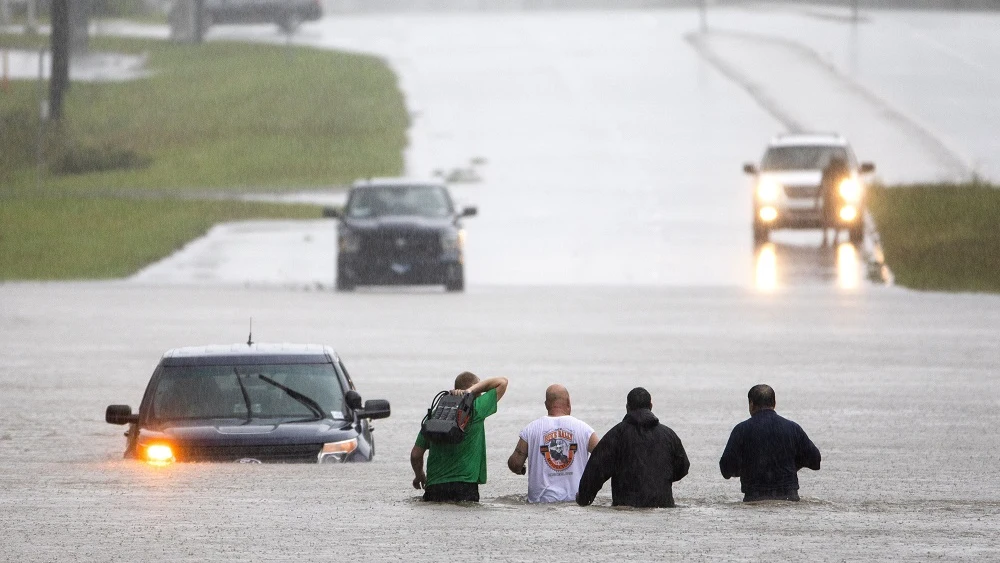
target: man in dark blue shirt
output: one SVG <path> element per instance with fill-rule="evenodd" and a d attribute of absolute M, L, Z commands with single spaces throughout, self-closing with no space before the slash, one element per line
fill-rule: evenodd
<path fill-rule="evenodd" d="M 724 478 L 739 477 L 745 502 L 764 500 L 799 501 L 797 471 L 805 466 L 813 470 L 820 470 L 821 457 L 820 452 L 799 425 L 778 415 L 774 410 L 776 404 L 774 391 L 769 385 L 761 384 L 751 388 L 748 394 L 750 418 L 737 425 L 733 430 L 720 461 L 720 469 Z"/>

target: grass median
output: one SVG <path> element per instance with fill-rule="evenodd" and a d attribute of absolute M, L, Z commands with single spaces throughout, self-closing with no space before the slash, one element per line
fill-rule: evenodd
<path fill-rule="evenodd" d="M 36 280 L 99 279 L 124 277 L 176 250 L 217 223 L 238 220 L 284 218 L 319 218 L 314 206 L 232 201 L 149 200 L 122 198 L 31 197 L 3 200 L 0 210 L 0 280 L 32 279 Z"/>
<path fill-rule="evenodd" d="M 125 82 L 73 83 L 66 96 L 62 124 L 41 124 L 38 117 L 39 89 L 35 81 L 12 81 L 0 95 L 0 270 L 0 279 L 62 279 L 120 277 L 164 256 L 219 222 L 238 219 L 320 217 L 319 208 L 217 200 L 252 192 L 276 192 L 341 186 L 361 177 L 398 175 L 402 171 L 408 116 L 394 73 L 376 57 L 299 47 L 222 42 L 188 45 L 144 39 L 94 38 L 89 45 L 92 51 L 144 55 L 149 77 Z M 0 47 L 31 49 L 46 44 L 47 38 L 0 35 Z M 201 193 L 213 196 L 210 201 L 195 200 Z"/>
<path fill-rule="evenodd" d="M 1000 214 L 1000 188 L 981 182 L 960 185 L 948 184 L 882 187 L 871 190 L 869 206 L 879 230 L 886 262 L 893 272 L 897 284 L 914 289 L 965 292 L 1000 292 L 1000 230 L 997 225 Z"/>

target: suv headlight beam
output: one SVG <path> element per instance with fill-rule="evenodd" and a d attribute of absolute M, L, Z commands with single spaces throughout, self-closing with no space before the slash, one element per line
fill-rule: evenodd
<path fill-rule="evenodd" d="M 772 202 L 778 199 L 782 186 L 773 180 L 763 179 L 758 183 L 756 192 L 758 200 L 765 202 Z"/>

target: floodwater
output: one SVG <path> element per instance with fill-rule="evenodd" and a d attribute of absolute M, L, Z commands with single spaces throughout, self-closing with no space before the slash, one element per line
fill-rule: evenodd
<path fill-rule="evenodd" d="M 120 559 L 188 561 L 295 560 L 350 556 L 358 559 L 436 561 L 450 553 L 477 553 L 489 561 L 549 560 L 553 550 L 573 550 L 581 560 L 991 560 L 999 557 L 1000 479 L 1000 397 L 995 336 L 1000 326 L 1000 297 L 933 295 L 883 287 L 848 295 L 817 286 L 768 294 L 728 288 L 481 288 L 462 295 L 393 292 L 343 294 L 272 289 L 157 288 L 118 283 L 0 285 L 0 523 L 4 556 L 16 561 Z M 173 346 L 245 340 L 251 315 L 256 341 L 317 341 L 337 347 L 364 397 L 391 400 L 393 416 L 376 422 L 377 455 L 373 463 L 341 466 L 257 466 L 241 464 L 188 464 L 159 468 L 122 460 L 122 428 L 102 422 L 107 403 L 136 404 L 161 352 Z M 625 394 L 638 384 L 651 390 L 655 413 L 681 436 L 692 462 L 690 475 L 675 485 L 676 509 L 634 511 L 610 508 L 610 484 L 599 494 L 596 507 L 525 506 L 526 482 L 505 468 L 521 427 L 543 413 L 544 388 L 555 381 L 568 385 L 576 414 L 603 434 L 623 416 Z M 487 424 L 489 474 L 481 506 L 429 506 L 416 501 L 407 452 L 430 400 L 463 369 L 510 378 L 510 389 Z M 802 503 L 742 505 L 738 482 L 722 480 L 717 464 L 731 427 L 746 417 L 746 389 L 762 381 L 776 387 L 779 412 L 802 424 L 824 455 L 820 472 L 800 471 Z"/>
<path fill-rule="evenodd" d="M 481 156 L 483 181 L 456 189 L 459 199 L 480 206 L 480 216 L 468 221 L 469 290 L 463 294 L 388 289 L 332 293 L 333 222 L 229 224 L 127 282 L 0 284 L 0 558 L 21 561 L 120 559 L 188 561 L 357 559 L 431 561 L 454 556 L 513 562 L 568 557 L 585 560 L 998 560 L 1000 425 L 1000 297 L 928 294 L 862 283 L 865 249 L 820 246 L 816 233 L 791 233 L 755 251 L 750 242 L 750 187 L 739 166 L 759 156 L 768 137 L 793 121 L 809 125 L 801 100 L 759 99 L 691 45 L 695 11 L 339 16 L 304 26 L 296 41 L 380 53 L 398 70 L 415 120 L 406 162 L 413 176 L 464 165 Z M 364 397 L 390 399 L 394 415 L 376 423 L 377 455 L 373 463 L 339 466 L 178 465 L 158 468 L 122 461 L 122 428 L 103 423 L 104 407 L 115 402 L 136 405 L 161 353 L 176 346 L 245 341 L 252 316 L 255 341 L 322 342 L 338 349 Z M 544 388 L 555 381 L 568 385 L 576 414 L 602 433 L 622 418 L 627 390 L 641 384 L 652 392 L 655 413 L 681 436 L 692 462 L 691 474 L 675 486 L 676 510 L 612 510 L 608 485 L 594 507 L 524 505 L 525 481 L 505 469 L 519 429 L 541 414 Z M 408 453 L 428 401 L 464 369 L 512 381 L 498 413 L 487 422 L 489 475 L 479 506 L 426 506 L 412 489 Z M 800 423 L 823 452 L 823 470 L 800 472 L 802 502 L 743 505 L 737 482 L 722 480 L 716 464 L 732 426 L 746 417 L 746 389 L 763 381 L 776 387 L 779 412 Z M 864 149 L 885 179 L 906 179 L 906 159 L 962 153 L 894 130 L 915 125 L 937 140 L 930 112 L 908 120 L 911 111 L 859 72 L 872 96 L 859 96 L 845 69 L 825 75 L 831 88 L 814 93 L 829 111 L 860 112 L 877 121 L 855 124 L 904 141 Z M 762 28 L 809 36 L 801 44 L 824 55 L 824 29 L 841 41 L 842 21 L 791 10 L 774 12 L 712 11 L 708 49 L 727 61 L 756 45 L 764 52 L 795 37 L 747 38 Z M 930 24 L 911 13 L 877 13 L 865 30 Z M 218 27 L 211 36 L 282 40 L 271 28 Z M 869 103 L 890 103 L 899 116 L 879 121 Z M 782 64 L 810 61 L 795 48 Z M 954 174 L 953 160 L 942 159 L 937 174 Z M 861 49 L 859 70 L 879 58 Z"/>

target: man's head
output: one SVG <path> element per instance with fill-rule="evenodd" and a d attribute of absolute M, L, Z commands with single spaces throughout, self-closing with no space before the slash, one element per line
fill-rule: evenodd
<path fill-rule="evenodd" d="M 480 381 L 479 377 L 472 373 L 467 371 L 458 374 L 455 380 L 455 389 L 467 390 Z"/>
<path fill-rule="evenodd" d="M 628 392 L 626 408 L 629 411 L 640 409 L 652 409 L 651 397 L 648 391 L 641 387 L 637 387 Z"/>
<path fill-rule="evenodd" d="M 749 408 L 751 414 L 761 410 L 774 409 L 776 405 L 775 394 L 773 389 L 768 384 L 759 384 L 752 387 L 748 392 Z"/>
<path fill-rule="evenodd" d="M 553 384 L 546 389 L 545 398 L 545 406 L 549 416 L 562 416 L 571 414 L 571 405 L 568 391 L 563 385 Z"/>

